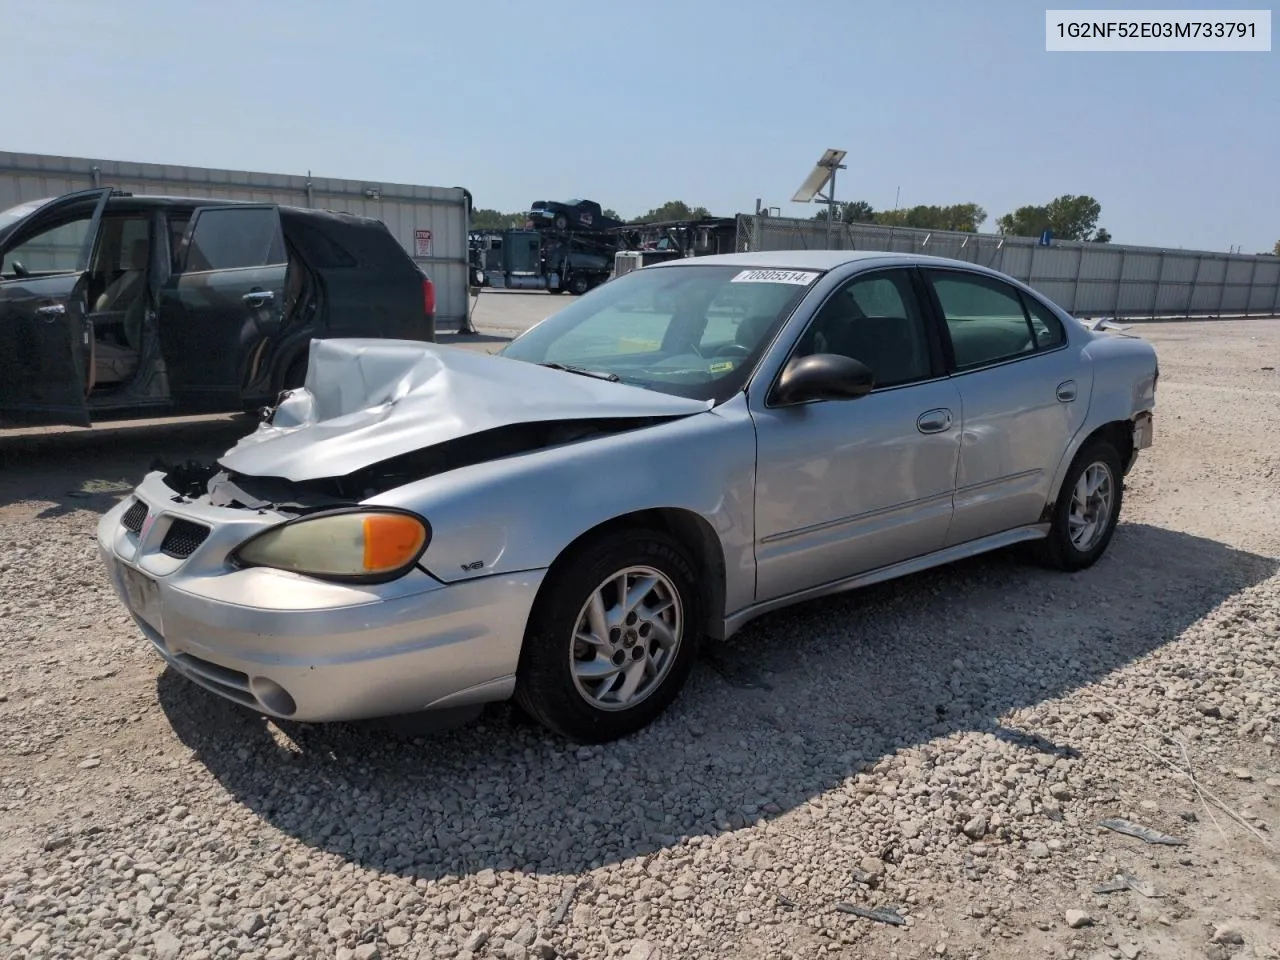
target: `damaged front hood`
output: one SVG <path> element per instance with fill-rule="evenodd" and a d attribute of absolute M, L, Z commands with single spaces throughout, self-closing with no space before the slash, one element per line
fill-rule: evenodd
<path fill-rule="evenodd" d="M 511 424 L 543 422 L 687 416 L 708 410 L 712 404 L 548 368 L 522 361 L 423 342 L 374 339 L 312 340 L 305 387 L 291 392 L 277 407 L 272 418 L 229 450 L 218 463 L 233 474 L 283 478 L 296 482 L 344 476 L 371 465 L 437 444 Z"/>

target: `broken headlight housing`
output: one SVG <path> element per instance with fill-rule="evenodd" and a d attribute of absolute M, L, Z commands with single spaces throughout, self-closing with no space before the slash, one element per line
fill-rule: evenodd
<path fill-rule="evenodd" d="M 383 583 L 402 577 L 416 564 L 430 542 L 430 526 L 425 520 L 407 511 L 384 508 L 361 508 L 313 514 L 285 522 L 256 534 L 233 551 L 230 562 L 241 568 L 264 567 L 293 572 L 324 580 L 353 583 Z"/>

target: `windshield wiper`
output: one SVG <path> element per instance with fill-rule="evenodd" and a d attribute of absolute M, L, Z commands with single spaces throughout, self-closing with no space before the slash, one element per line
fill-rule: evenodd
<path fill-rule="evenodd" d="M 619 382 L 621 378 L 615 373 L 600 371 L 595 371 L 580 367 L 554 362 L 543 362 L 538 365 L 553 369 L 564 371 L 613 382 Z"/>

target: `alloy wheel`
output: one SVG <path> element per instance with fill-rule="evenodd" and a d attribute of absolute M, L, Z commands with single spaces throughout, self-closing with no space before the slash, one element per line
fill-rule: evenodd
<path fill-rule="evenodd" d="M 679 593 L 668 576 L 650 566 L 634 566 L 620 570 L 599 584 L 583 605 L 576 620 L 571 647 L 571 668 L 575 689 L 593 708 L 609 711 L 631 709 L 659 688 L 672 668 L 683 637 L 684 617 Z"/>
<path fill-rule="evenodd" d="M 1068 522 L 1070 539 L 1076 550 L 1085 553 L 1094 547 L 1105 533 L 1109 525 L 1114 499 L 1114 481 L 1110 467 L 1102 462 L 1092 462 L 1081 474 L 1073 489 Z"/>

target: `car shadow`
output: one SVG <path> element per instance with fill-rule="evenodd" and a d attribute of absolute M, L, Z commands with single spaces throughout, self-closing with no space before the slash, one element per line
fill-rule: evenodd
<path fill-rule="evenodd" d="M 709 646 L 680 699 L 640 735 L 602 747 L 578 748 L 544 732 L 503 704 L 489 708 L 477 721 L 444 733 L 422 736 L 393 723 L 313 725 L 269 722 L 165 671 L 157 682 L 160 702 L 177 734 L 238 802 L 280 830 L 310 845 L 370 868 L 428 880 L 491 868 L 566 875 L 674 845 L 686 836 L 713 835 L 791 810 L 893 752 L 959 731 L 982 731 L 1028 751 L 1072 758 L 1088 743 L 1059 743 L 1007 721 L 1009 711 L 1040 705 L 1086 686 L 1165 645 L 1232 595 L 1274 574 L 1278 561 L 1233 549 L 1214 541 L 1143 524 L 1123 524 L 1106 556 L 1090 570 L 1066 575 L 1027 565 L 1013 552 L 995 554 L 770 615 L 748 626 L 728 643 Z"/>
<path fill-rule="evenodd" d="M 0 507 L 27 499 L 49 503 L 36 515 L 38 519 L 57 518 L 85 510 L 103 514 L 136 486 L 158 459 L 172 465 L 194 459 L 207 461 L 218 457 L 257 426 L 257 421 L 249 416 L 217 417 L 201 420 L 154 424 L 132 422 L 126 430 L 107 426 L 79 431 L 64 431 L 22 436 L 0 437 Z"/>

